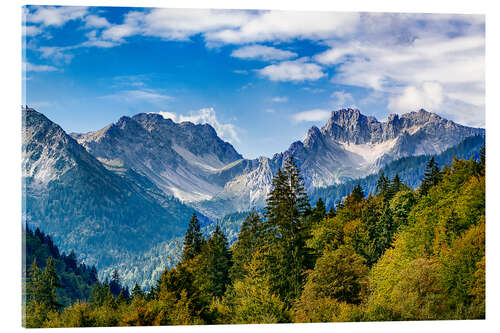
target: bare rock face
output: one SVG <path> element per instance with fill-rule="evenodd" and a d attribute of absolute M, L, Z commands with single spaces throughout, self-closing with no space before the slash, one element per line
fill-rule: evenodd
<path fill-rule="evenodd" d="M 323 128 L 311 127 L 304 140 L 292 143 L 289 149 L 270 158 L 263 157 L 252 160 L 245 159 L 228 143 L 221 140 L 209 124 L 198 125 L 188 122 L 176 123 L 157 114 L 142 113 L 132 117 L 124 117 L 99 131 L 83 134 L 73 134 L 74 138 L 110 170 L 120 172 L 131 170 L 145 177 L 166 194 L 172 195 L 214 217 L 233 212 L 262 206 L 271 184 L 272 176 L 293 155 L 302 170 L 307 189 L 327 186 L 362 177 L 377 171 L 386 164 L 401 157 L 426 154 L 437 154 L 473 135 L 484 135 L 484 129 L 465 127 L 424 110 L 401 115 L 391 114 L 385 122 L 379 122 L 376 118 L 363 115 L 358 109 L 343 109 L 332 112 Z"/>
<path fill-rule="evenodd" d="M 218 180 L 214 175 L 221 171 L 227 165 L 241 159 L 241 155 L 236 152 L 232 145 L 220 139 L 213 128 L 208 124 L 198 125 L 188 122 L 178 124 L 157 114 L 147 114 L 143 113 L 132 117 L 123 117 L 117 122 L 106 127 L 100 131 L 74 135 L 80 144 L 106 165 L 111 167 L 116 164 L 133 170 L 149 178 L 163 191 L 187 202 L 208 199 L 222 190 L 225 183 Z"/>

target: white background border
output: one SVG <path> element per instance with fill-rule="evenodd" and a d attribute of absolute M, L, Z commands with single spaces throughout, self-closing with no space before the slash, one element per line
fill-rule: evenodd
<path fill-rule="evenodd" d="M 267 325 L 233 325 L 188 327 L 138 328 L 134 332 L 167 330 L 175 332 L 249 332 L 255 330 L 274 331 L 278 330 L 297 331 L 309 330 L 330 331 L 410 332 L 433 331 L 446 332 L 497 331 L 500 326 L 499 252 L 500 235 L 499 230 L 499 206 L 500 143 L 499 116 L 500 82 L 499 78 L 500 10 L 495 1 L 479 0 L 419 0 L 415 1 L 381 0 L 374 1 L 366 0 L 333 1 L 309 0 L 242 0 L 238 1 L 220 0 L 142 0 L 131 0 L 35 1 L 8 0 L 3 2 L 0 10 L 1 38 L 0 62 L 1 66 L 0 113 L 0 236 L 0 288 L 0 329 L 5 332 L 21 330 L 20 314 L 21 292 L 20 288 L 21 276 L 21 180 L 21 119 L 19 110 L 21 102 L 21 6 L 27 4 L 63 5 L 127 6 L 194 8 L 267 9 L 394 12 L 486 14 L 486 111 L 487 157 L 487 319 L 483 321 L 457 321 L 370 323 L 299 324 Z M 105 332 L 120 330 L 131 330 L 122 328 L 90 329 Z"/>

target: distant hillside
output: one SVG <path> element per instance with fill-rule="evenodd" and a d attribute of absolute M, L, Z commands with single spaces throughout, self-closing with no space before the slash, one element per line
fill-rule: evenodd
<path fill-rule="evenodd" d="M 54 258 L 58 276 L 61 278 L 61 288 L 57 288 L 57 295 L 60 303 L 65 306 L 73 304 L 77 300 L 87 301 L 90 297 L 93 286 L 98 280 L 95 266 L 91 267 L 77 261 L 77 257 L 73 251 L 69 254 L 61 253 L 50 236 L 40 231 L 37 227 L 34 232 L 28 227 L 22 231 L 23 241 L 23 259 L 25 271 L 23 274 L 30 269 L 35 259 L 38 267 L 42 270 L 44 269 L 48 258 Z"/>
<path fill-rule="evenodd" d="M 366 194 L 375 192 L 377 181 L 381 173 L 392 179 L 397 172 L 403 182 L 414 188 L 419 186 L 423 176 L 426 165 L 431 157 L 434 156 L 435 160 L 441 167 L 452 162 L 454 157 L 461 159 L 468 159 L 472 158 L 478 161 L 478 155 L 481 148 L 485 141 L 484 136 L 472 136 L 467 138 L 460 143 L 446 150 L 440 154 L 434 155 L 425 155 L 405 157 L 394 161 L 381 168 L 378 173 L 370 175 L 364 178 L 349 181 L 341 184 L 315 189 L 310 193 L 310 198 L 312 205 L 321 197 L 328 208 L 351 193 L 355 186 L 359 183 Z"/>

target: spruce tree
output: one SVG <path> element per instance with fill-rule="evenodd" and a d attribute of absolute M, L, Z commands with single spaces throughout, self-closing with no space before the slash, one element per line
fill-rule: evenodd
<path fill-rule="evenodd" d="M 200 253 L 205 240 L 200 230 L 200 225 L 196 213 L 193 213 L 186 232 L 183 247 L 183 251 L 182 260 L 189 260 L 193 258 Z"/>
<path fill-rule="evenodd" d="M 120 278 L 118 271 L 115 268 L 112 273 L 112 277 L 110 282 L 109 285 L 110 290 L 113 295 L 113 296 L 117 297 L 120 293 L 122 290 Z"/>
<path fill-rule="evenodd" d="M 139 286 L 137 282 L 136 282 L 133 289 L 132 288 L 132 292 L 131 296 L 132 298 L 141 297 L 143 296 L 143 293 L 140 286 Z"/>
<path fill-rule="evenodd" d="M 351 195 L 353 202 L 361 202 L 361 201 L 365 196 L 364 192 L 360 184 L 357 184 L 354 188 L 351 194 Z"/>
<path fill-rule="evenodd" d="M 316 203 L 312 211 L 311 218 L 313 223 L 316 223 L 321 221 L 326 215 L 326 208 L 324 203 L 321 197 L 320 197 Z"/>
<path fill-rule="evenodd" d="M 232 264 L 231 252 L 229 251 L 227 239 L 219 225 L 217 224 L 214 232 L 203 247 L 201 254 L 202 270 L 198 273 L 202 275 L 198 278 L 202 283 L 201 290 L 208 297 L 221 297 L 224 295 L 227 286 L 230 282 L 229 271 Z"/>
<path fill-rule="evenodd" d="M 383 172 L 381 174 L 380 172 L 379 180 L 378 178 L 376 189 L 377 194 L 384 196 L 386 195 L 389 185 L 389 181 L 388 177 L 385 176 Z"/>
<path fill-rule="evenodd" d="M 61 287 L 60 280 L 59 276 L 57 274 L 55 265 L 54 261 L 52 257 L 47 259 L 46 266 L 43 272 L 40 277 L 38 286 L 35 297 L 37 301 L 46 305 L 48 309 L 53 310 L 57 310 L 62 307 L 58 300 L 57 293 L 57 288 Z"/>
<path fill-rule="evenodd" d="M 301 292 L 304 271 L 312 267 L 313 259 L 311 252 L 305 245 L 306 240 L 309 236 L 309 232 L 304 215 L 309 209 L 309 202 L 301 174 L 292 155 L 285 164 L 284 171 L 279 170 L 277 175 L 273 179 L 272 188 L 268 196 L 265 210 L 266 224 L 266 232 L 270 235 L 268 247 L 268 262 L 271 283 L 285 303 L 290 305 Z"/>
<path fill-rule="evenodd" d="M 419 193 L 422 195 L 426 195 L 431 187 L 432 187 L 438 184 L 441 179 L 441 175 L 439 167 L 435 161 L 434 157 L 431 157 L 431 158 L 428 163 L 424 172 L 424 177 L 419 188 Z"/>
<path fill-rule="evenodd" d="M 257 212 L 253 211 L 245 218 L 239 233 L 237 240 L 232 247 L 232 254 L 233 264 L 230 271 L 231 280 L 241 279 L 247 272 L 245 266 L 248 265 L 253 255 L 264 242 L 262 233 L 263 229 L 263 221 Z"/>

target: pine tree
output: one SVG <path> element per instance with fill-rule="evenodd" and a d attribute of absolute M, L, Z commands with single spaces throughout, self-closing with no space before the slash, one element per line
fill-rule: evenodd
<path fill-rule="evenodd" d="M 324 219 L 324 218 L 326 215 L 326 208 L 324 203 L 321 197 L 320 197 L 316 203 L 316 204 L 312 211 L 311 218 L 313 223 L 315 223 L 319 222 Z"/>
<path fill-rule="evenodd" d="M 122 290 L 120 278 L 118 271 L 115 269 L 114 271 L 113 269 L 112 275 L 111 282 L 110 280 L 109 286 L 111 293 L 116 297 L 119 295 Z"/>
<path fill-rule="evenodd" d="M 351 194 L 351 195 L 353 202 L 361 202 L 361 201 L 365 196 L 364 192 L 360 184 L 357 184 L 354 188 Z"/>
<path fill-rule="evenodd" d="M 305 245 L 306 240 L 309 236 L 309 232 L 304 215 L 309 209 L 309 202 L 300 172 L 292 156 L 286 163 L 283 171 L 279 170 L 277 175 L 273 178 L 272 187 L 267 199 L 267 205 L 265 209 L 266 225 L 266 232 L 270 235 L 268 247 L 268 264 L 271 276 L 270 282 L 285 303 L 290 304 L 300 294 L 303 282 L 303 274 L 305 270 L 312 267 L 313 259 L 311 252 Z"/>
<path fill-rule="evenodd" d="M 399 173 L 396 173 L 392 181 L 388 186 L 388 187 L 386 190 L 386 199 L 389 200 L 393 198 L 395 194 L 401 190 L 403 185 L 398 174 Z"/>
<path fill-rule="evenodd" d="M 419 193 L 422 195 L 426 195 L 431 187 L 432 187 L 438 184 L 441 179 L 441 175 L 439 167 L 436 162 L 435 163 L 434 157 L 431 157 L 426 167 L 424 174 L 424 179 L 423 179 L 419 188 Z"/>
<path fill-rule="evenodd" d="M 376 190 L 377 194 L 384 196 L 386 195 L 389 185 L 389 181 L 388 177 L 385 176 L 383 172 L 382 172 L 379 177 L 378 181 L 377 182 Z"/>
<path fill-rule="evenodd" d="M 232 247 L 232 254 L 233 264 L 230 271 L 231 280 L 241 279 L 247 272 L 245 267 L 249 262 L 253 255 L 264 242 L 262 233 L 263 227 L 263 221 L 257 212 L 253 211 L 245 218 L 239 233 L 237 240 Z"/>
<path fill-rule="evenodd" d="M 143 297 L 143 293 L 140 286 L 139 286 L 137 282 L 136 282 L 132 291 L 131 297 L 134 298 L 139 297 Z"/>
<path fill-rule="evenodd" d="M 62 305 L 58 301 L 56 293 L 57 289 L 61 286 L 60 283 L 60 279 L 57 274 L 55 264 L 53 258 L 47 258 L 46 266 L 43 272 L 40 277 L 39 282 L 38 289 L 35 296 L 36 300 L 40 302 L 45 304 L 50 310 L 58 310 Z"/>
<path fill-rule="evenodd" d="M 199 279 L 202 283 L 201 289 L 204 294 L 210 298 L 213 297 L 221 297 L 224 293 L 228 284 L 230 283 L 229 271 L 232 264 L 231 252 L 229 251 L 227 238 L 218 224 L 211 236 L 203 247 L 201 254 L 201 259 L 202 265 Z"/>
<path fill-rule="evenodd" d="M 41 275 L 42 273 L 37 264 L 36 257 L 28 270 L 27 282 L 26 283 L 26 305 L 35 300 L 36 300 L 37 296 L 40 292 L 41 288 Z"/>
<path fill-rule="evenodd" d="M 337 212 L 336 212 L 334 207 L 332 206 L 331 206 L 327 214 L 327 215 L 328 218 L 332 218 L 336 216 L 337 214 Z"/>
<path fill-rule="evenodd" d="M 193 258 L 201 252 L 203 245 L 205 241 L 203 236 L 200 230 L 200 225 L 196 213 L 193 212 L 192 216 L 187 229 L 184 241 L 183 249 L 184 251 L 182 257 L 183 260 L 189 260 Z"/>

